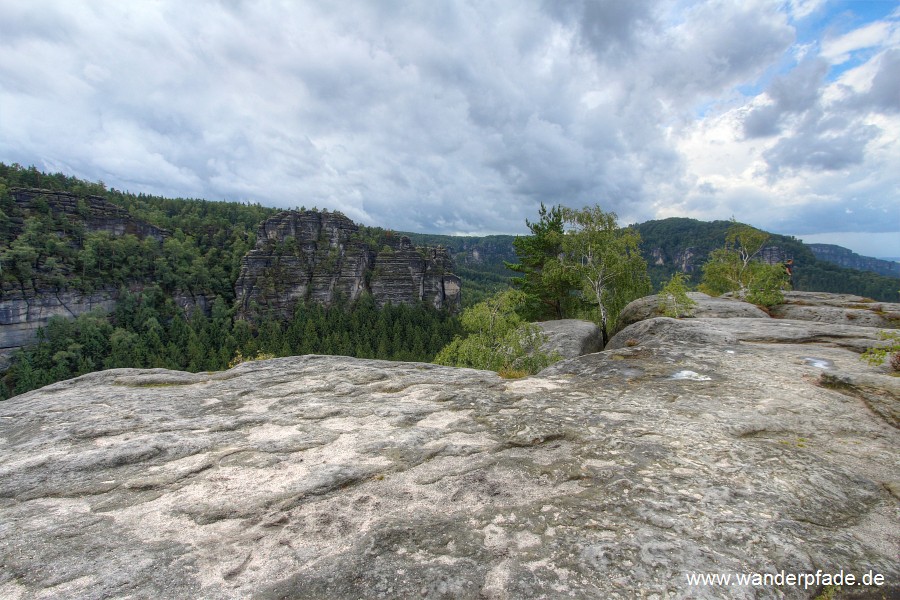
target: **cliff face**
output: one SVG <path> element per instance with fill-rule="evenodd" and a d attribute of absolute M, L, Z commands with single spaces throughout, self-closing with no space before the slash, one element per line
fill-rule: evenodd
<path fill-rule="evenodd" d="M 256 308 L 283 318 L 290 318 L 298 302 L 307 301 L 329 305 L 340 299 L 355 301 L 362 293 L 371 293 L 378 305 L 426 301 L 438 308 L 457 308 L 460 303 L 459 278 L 452 274 L 453 264 L 448 251 L 443 248 L 430 248 L 420 253 L 405 236 L 393 241 L 379 251 L 362 237 L 358 226 L 343 215 L 332 213 L 286 211 L 267 220 L 260 226 L 256 247 L 243 258 L 235 290 L 240 316 L 247 318 Z"/>
<path fill-rule="evenodd" d="M 107 232 L 113 235 L 131 234 L 140 238 L 151 237 L 161 242 L 169 235 L 167 231 L 135 218 L 123 209 L 97 196 L 87 196 L 83 197 L 70 193 L 45 190 L 13 188 L 10 193 L 16 204 L 29 210 L 34 210 L 39 203 L 45 202 L 54 214 L 62 213 L 72 221 L 82 221 L 87 232 Z M 13 222 L 14 227 L 23 224 Z"/>
<path fill-rule="evenodd" d="M 0 373 L 8 368 L 10 355 L 19 348 L 35 341 L 37 329 L 46 326 L 52 316 L 73 317 L 95 310 L 111 311 L 114 307 L 118 292 L 114 287 L 87 294 L 69 290 L 31 290 L 26 292 L 15 290 L 4 294 L 0 302 Z"/>
<path fill-rule="evenodd" d="M 695 247 L 688 247 L 668 252 L 662 248 L 657 247 L 649 249 L 649 259 L 648 264 L 657 266 L 670 267 L 685 273 L 699 273 L 703 265 L 708 259 L 709 252 Z M 763 247 L 758 256 L 761 261 L 770 264 L 779 264 L 792 257 L 792 253 L 776 245 L 771 245 Z"/>
<path fill-rule="evenodd" d="M 0 290 L 0 373 L 7 368 L 9 355 L 17 349 L 34 341 L 37 329 L 46 326 L 52 316 L 75 317 L 93 310 L 111 311 L 119 293 L 115 286 L 102 287 L 89 293 L 70 288 L 45 285 L 37 278 L 28 283 L 16 286 L 6 283 Z M 86 233 L 107 232 L 116 236 L 131 234 L 141 238 L 149 237 L 161 241 L 169 235 L 167 231 L 135 218 L 123 209 L 99 197 L 93 196 L 82 197 L 74 194 L 44 190 L 14 188 L 8 192 L 18 207 L 18 215 L 28 215 L 47 211 L 55 217 L 64 217 L 58 221 L 82 228 Z M 10 227 L 15 236 L 24 229 L 24 217 L 15 215 L 10 218 Z M 53 232 L 62 239 L 68 239 L 73 230 L 67 229 Z"/>
<path fill-rule="evenodd" d="M 845 267 L 871 272 L 890 277 L 900 277 L 900 263 L 859 255 L 844 247 L 828 244 L 807 244 L 818 259 Z"/>

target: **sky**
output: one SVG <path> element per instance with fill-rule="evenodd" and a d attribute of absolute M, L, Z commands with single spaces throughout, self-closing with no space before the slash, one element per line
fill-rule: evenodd
<path fill-rule="evenodd" d="M 836 243 L 868 256 L 900 256 L 900 4 L 896 1 L 758 0 L 537 0 L 304 2 L 267 0 L 0 0 L 0 161 L 73 175 L 129 192 L 340 210 L 358 223 L 408 231 L 457 234 L 527 234 L 526 219 L 536 220 L 540 203 L 578 207 L 598 204 L 625 224 L 676 216 L 710 220 L 731 218 L 809 242 Z"/>

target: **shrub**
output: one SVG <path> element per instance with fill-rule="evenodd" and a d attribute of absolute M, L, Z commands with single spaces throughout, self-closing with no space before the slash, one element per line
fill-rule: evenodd
<path fill-rule="evenodd" d="M 510 290 L 498 294 L 463 311 L 461 321 L 463 328 L 468 335 L 464 338 L 458 336 L 438 353 L 433 362 L 444 365 L 492 370 L 506 377 L 521 376 L 535 373 L 558 359 L 556 353 L 550 355 L 540 350 L 541 345 L 546 341 L 546 337 L 536 325 L 524 321 L 515 311 L 527 300 L 522 292 Z"/>
<path fill-rule="evenodd" d="M 228 364 L 229 369 L 233 368 L 238 365 L 247 362 L 266 360 L 275 358 L 275 355 L 271 353 L 265 353 L 261 351 L 257 352 L 256 357 L 244 357 L 239 349 L 232 360 Z"/>
<path fill-rule="evenodd" d="M 861 355 L 861 359 L 865 360 L 874 366 L 882 365 L 887 359 L 893 371 L 900 371 L 900 333 L 894 332 L 880 331 L 878 337 L 882 340 L 889 342 L 888 344 L 880 347 L 873 347 L 868 349 Z"/>
<path fill-rule="evenodd" d="M 680 272 L 676 272 L 662 290 L 658 296 L 659 302 L 658 306 L 663 315 L 672 318 L 678 318 L 691 315 L 691 309 L 698 304 L 687 295 L 688 288 L 685 284 L 686 275 Z"/>

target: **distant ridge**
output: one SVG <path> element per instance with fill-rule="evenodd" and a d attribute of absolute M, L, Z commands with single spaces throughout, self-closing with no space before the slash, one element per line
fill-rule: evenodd
<path fill-rule="evenodd" d="M 900 277 L 900 263 L 889 260 L 859 255 L 846 248 L 837 245 L 813 243 L 807 245 L 818 259 L 845 267 L 871 272 L 890 277 Z"/>

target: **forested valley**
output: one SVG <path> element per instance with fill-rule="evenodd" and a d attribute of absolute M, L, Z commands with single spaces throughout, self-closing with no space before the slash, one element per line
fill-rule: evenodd
<path fill-rule="evenodd" d="M 255 204 L 167 198 L 109 190 L 101 183 L 91 183 L 60 174 L 46 174 L 34 169 L 0 164 L 0 301 L 14 293 L 34 296 L 66 289 L 86 293 L 111 289 L 118 299 L 112 313 L 83 314 L 74 319 L 55 317 L 38 334 L 37 343 L 17 351 L 0 383 L 0 399 L 99 369 L 122 367 L 158 367 L 191 371 L 220 370 L 247 359 L 312 353 L 427 362 L 460 331 L 458 316 L 423 305 L 377 306 L 365 296 L 351 306 L 341 302 L 327 308 L 314 303 L 302 304 L 288 322 L 261 314 L 254 320 L 235 319 L 234 288 L 243 255 L 256 243 L 256 231 L 261 222 L 279 211 Z M 88 196 L 98 196 L 125 210 L 130 216 L 167 232 L 163 239 L 88 230 Z M 53 210 L 46 199 L 39 196 L 26 207 L 16 204 L 9 190 L 18 188 L 69 192 L 82 197 L 75 215 Z M 392 232 L 376 227 L 360 227 L 361 233 L 376 243 Z"/>
<path fill-rule="evenodd" d="M 0 162 L 0 301 L 15 296 L 33 298 L 66 290 L 87 294 L 106 292 L 116 299 L 111 311 L 98 311 L 71 318 L 55 317 L 38 332 L 37 342 L 16 352 L 0 382 L 0 399 L 95 370 L 122 367 L 157 367 L 197 372 L 224 369 L 246 360 L 313 353 L 408 361 L 441 362 L 521 374 L 537 369 L 547 357 L 536 356 L 538 337 L 526 322 L 571 317 L 594 319 L 607 337 L 614 332 L 616 313 L 631 299 L 671 284 L 693 290 L 703 282 L 703 263 L 721 247 L 733 222 L 673 218 L 620 228 L 613 214 L 594 209 L 541 208 L 540 220 L 527 223 L 532 235 L 471 237 L 405 233 L 416 246 L 444 246 L 454 254 L 454 273 L 462 279 L 463 316 L 421 304 L 378 305 L 366 294 L 355 302 L 339 301 L 328 307 L 312 302 L 299 302 L 290 319 L 259 313 L 250 318 L 237 318 L 235 288 L 244 255 L 255 246 L 259 224 L 280 211 L 257 204 L 168 198 L 107 189 L 105 185 Z M 851 293 L 886 301 L 897 300 L 897 279 L 841 267 L 817 259 L 800 240 L 767 234 L 770 264 L 791 257 L 795 262 L 793 289 Z M 26 203 L 16 202 L 10 190 L 65 192 L 79 199 L 63 211 L 40 193 Z M 107 217 L 141 222 L 142 235 L 107 231 L 93 222 Z M 377 249 L 401 233 L 377 227 L 359 226 L 359 235 Z M 615 279 L 603 273 L 601 257 L 625 269 Z M 99 215 L 90 197 L 102 198 L 111 208 Z M 498 349 L 516 346 L 518 354 L 497 358 Z"/>

